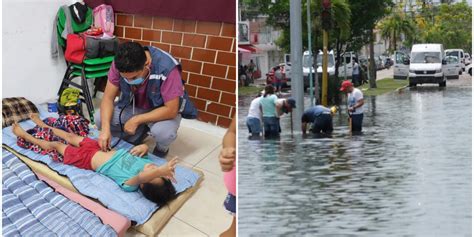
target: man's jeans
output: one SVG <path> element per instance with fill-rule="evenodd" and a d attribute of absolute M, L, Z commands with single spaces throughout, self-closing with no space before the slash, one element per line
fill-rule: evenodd
<path fill-rule="evenodd" d="M 135 135 L 129 135 L 124 132 L 123 140 L 131 143 L 136 145 L 141 144 L 144 138 L 148 135 L 148 131 L 150 131 L 149 133 L 154 139 L 156 143 L 156 149 L 163 151 L 168 150 L 170 144 L 176 139 L 177 135 L 177 131 L 179 127 L 181 119 L 181 115 L 179 113 L 176 118 L 169 120 L 165 120 L 153 123 L 145 124 L 140 125 L 136 130 Z M 111 132 L 112 136 L 117 137 L 121 137 L 121 129 L 119 121 L 119 114 L 121 109 L 115 106 L 113 115 L 111 123 Z M 124 124 L 134 115 L 141 114 L 151 111 L 149 110 L 135 108 L 135 114 L 132 113 L 132 106 L 127 106 L 123 112 L 121 118 L 122 126 L 126 125 Z M 95 113 L 94 119 L 100 130 L 101 123 L 100 120 L 100 113 L 99 111 Z"/>

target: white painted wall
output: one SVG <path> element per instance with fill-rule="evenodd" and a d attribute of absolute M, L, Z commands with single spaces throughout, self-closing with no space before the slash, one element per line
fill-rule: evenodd
<path fill-rule="evenodd" d="M 55 98 L 66 68 L 63 56 L 53 60 L 50 53 L 53 21 L 60 6 L 65 5 L 69 5 L 77 1 L 67 0 L 2 0 L 2 18 L 3 24 L 2 35 L 3 39 L 2 50 L 3 71 L 2 76 L 2 98 L 19 96 L 23 96 L 35 103 L 43 103 Z"/>

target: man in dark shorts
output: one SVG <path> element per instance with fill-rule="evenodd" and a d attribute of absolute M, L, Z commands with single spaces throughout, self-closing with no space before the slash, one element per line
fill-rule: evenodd
<path fill-rule="evenodd" d="M 312 127 L 311 129 L 313 133 L 317 134 L 319 133 L 330 134 L 333 130 L 332 116 L 337 110 L 335 106 L 330 109 L 325 107 L 321 105 L 316 105 L 304 111 L 302 118 L 302 130 L 303 134 L 306 134 L 307 126 L 308 123 L 312 123 Z"/>

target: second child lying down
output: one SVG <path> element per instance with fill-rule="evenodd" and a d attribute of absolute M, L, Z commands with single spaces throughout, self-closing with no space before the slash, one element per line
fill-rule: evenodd
<path fill-rule="evenodd" d="M 87 137 L 83 137 L 49 126 L 42 121 L 36 113 L 29 116 L 34 123 L 43 128 L 51 129 L 53 134 L 65 140 L 68 145 L 56 141 L 52 142 L 35 138 L 24 130 L 20 125 L 16 123 L 12 125 L 12 130 L 15 135 L 24 139 L 28 142 L 35 144 L 46 150 L 55 150 L 64 157 L 59 161 L 65 164 L 72 165 L 82 169 L 91 170 L 104 175 L 115 181 L 124 191 L 131 192 L 140 190 L 147 199 L 161 206 L 165 204 L 176 197 L 176 191 L 171 181 L 175 182 L 175 167 L 177 163 L 177 158 L 175 157 L 162 166 L 157 166 L 150 160 L 146 158 L 141 158 L 148 152 L 148 146 L 144 144 L 133 147 L 130 151 L 123 149 L 109 151 L 105 152 L 101 151 L 97 141 Z"/>

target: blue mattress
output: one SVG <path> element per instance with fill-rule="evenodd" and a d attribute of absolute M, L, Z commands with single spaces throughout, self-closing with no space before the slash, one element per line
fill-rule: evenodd
<path fill-rule="evenodd" d="M 108 225 L 104 225 L 98 217 L 78 204 L 55 192 L 53 189 L 37 178 L 35 174 L 18 157 L 2 148 L 2 196 L 3 200 L 2 205 L 2 232 L 3 236 L 117 236 L 116 232 Z"/>

